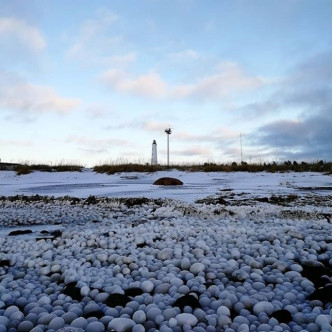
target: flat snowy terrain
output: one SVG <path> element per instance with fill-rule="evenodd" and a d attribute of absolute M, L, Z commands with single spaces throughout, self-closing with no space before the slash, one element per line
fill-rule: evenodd
<path fill-rule="evenodd" d="M 315 173 L 193 173 L 176 171 L 152 173 L 124 173 L 112 175 L 97 174 L 88 169 L 82 172 L 50 173 L 35 172 L 21 177 L 10 171 L 0 171 L 0 331 L 92 331 L 162 331 L 332 331 L 332 214 L 331 203 L 332 176 Z M 151 185 L 156 180 L 164 175 L 180 179 L 185 185 L 165 187 Z"/>

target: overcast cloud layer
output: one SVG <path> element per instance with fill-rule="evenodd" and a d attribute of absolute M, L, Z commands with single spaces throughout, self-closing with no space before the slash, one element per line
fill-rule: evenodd
<path fill-rule="evenodd" d="M 27 2 L 23 0 L 0 0 L 0 115 L 2 126 L 0 141 L 1 161 L 57 162 L 66 161 L 92 165 L 107 161 L 150 162 L 152 140 L 157 139 L 159 163 L 166 162 L 166 137 L 164 130 L 170 126 L 173 130 L 171 137 L 171 163 L 240 161 L 242 143 L 243 160 L 254 162 L 296 160 L 301 161 L 332 160 L 332 23 L 330 18 L 332 3 L 328 0 L 317 1 L 309 0 L 283 2 L 277 1 L 212 1 L 205 3 L 198 1 L 162 1 L 142 0 L 139 5 L 132 3 L 79 0 L 68 1 L 35 0 Z"/>

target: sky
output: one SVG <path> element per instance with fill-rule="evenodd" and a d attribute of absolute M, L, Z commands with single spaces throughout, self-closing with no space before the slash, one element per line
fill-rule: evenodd
<path fill-rule="evenodd" d="M 332 160 L 332 0 L 166 0 L 111 0 L 0 0 L 0 158 L 2 162 L 57 163 L 78 163 L 88 167 L 105 163 L 151 163 L 152 141 L 157 140 L 159 164 L 165 164 L 167 160 L 167 136 L 164 130 L 170 127 L 169 148 L 170 164 L 247 162 L 267 162 Z"/>

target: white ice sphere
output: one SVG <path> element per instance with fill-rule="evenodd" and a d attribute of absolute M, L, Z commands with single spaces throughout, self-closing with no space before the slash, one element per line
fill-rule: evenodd
<path fill-rule="evenodd" d="M 45 304 L 49 304 L 51 303 L 51 299 L 47 296 L 43 296 L 38 300 L 38 304 L 42 306 L 47 305 Z"/>
<path fill-rule="evenodd" d="M 54 318 L 50 321 L 50 322 L 48 326 L 49 329 L 52 329 L 57 330 L 62 328 L 63 326 L 64 328 L 65 323 L 64 319 L 61 317 L 56 317 Z"/>
<path fill-rule="evenodd" d="M 186 257 L 183 257 L 185 258 L 182 258 L 181 262 L 181 266 L 180 264 L 182 270 L 189 270 L 191 265 L 191 264 L 190 260 Z"/>
<path fill-rule="evenodd" d="M 108 325 L 108 329 L 111 330 L 115 330 L 118 332 L 124 332 L 131 329 L 135 326 L 135 322 L 132 320 L 128 318 L 114 318 Z"/>
<path fill-rule="evenodd" d="M 82 328 L 84 330 L 87 325 L 87 320 L 83 317 L 79 317 L 72 321 L 73 322 L 69 325 L 72 327 L 78 328 Z"/>
<path fill-rule="evenodd" d="M 176 319 L 172 317 L 172 318 L 169 319 L 169 323 L 168 323 L 170 328 L 177 326 L 177 320 Z"/>
<path fill-rule="evenodd" d="M 144 280 L 146 281 L 143 281 L 141 285 L 141 289 L 146 293 L 150 293 L 154 288 L 154 284 L 149 280 Z"/>
<path fill-rule="evenodd" d="M 81 295 L 84 296 L 88 296 L 90 291 L 90 288 L 88 286 L 84 285 L 81 289 Z"/>
<path fill-rule="evenodd" d="M 239 332 L 249 332 L 250 330 L 248 325 L 246 324 L 243 324 L 239 325 L 239 326 L 237 330 Z"/>
<path fill-rule="evenodd" d="M 144 326 L 140 324 L 138 324 L 134 326 L 132 330 L 132 332 L 145 332 L 146 330 Z"/>
<path fill-rule="evenodd" d="M 205 266 L 201 263 L 198 262 L 191 265 L 190 270 L 190 272 L 194 274 L 195 275 L 196 275 L 200 272 L 201 272 L 205 270 Z"/>
<path fill-rule="evenodd" d="M 223 306 L 220 306 L 217 310 L 217 314 L 220 315 L 230 316 L 230 311 L 228 307 L 221 305 Z"/>
<path fill-rule="evenodd" d="M 180 287 L 184 283 L 182 279 L 175 277 L 176 278 L 172 278 L 170 282 L 172 286 Z"/>
<path fill-rule="evenodd" d="M 86 315 L 92 312 L 99 311 L 99 307 L 97 303 L 93 302 L 90 302 L 85 306 L 83 311 L 84 315 Z"/>
<path fill-rule="evenodd" d="M 189 313 L 180 313 L 182 314 L 178 314 L 175 318 L 177 322 L 177 325 L 182 326 L 186 325 L 190 325 L 191 327 L 195 326 L 198 322 L 198 319 L 193 315 Z"/>
<path fill-rule="evenodd" d="M 135 323 L 139 324 L 144 322 L 146 319 L 146 315 L 144 311 L 143 310 L 139 310 L 137 311 L 133 314 L 132 319 L 133 319 Z"/>
<path fill-rule="evenodd" d="M 170 248 L 167 248 L 160 250 L 157 255 L 157 258 L 161 260 L 168 260 L 172 258 L 173 258 L 173 252 Z"/>
<path fill-rule="evenodd" d="M 332 317 L 327 315 L 321 314 L 316 317 L 315 322 L 319 327 L 324 327 L 322 326 L 327 325 L 331 324 L 332 318 Z"/>
<path fill-rule="evenodd" d="M 154 292 L 157 294 L 164 294 L 168 293 L 169 290 L 171 286 L 169 283 L 163 283 L 155 287 L 155 288 Z"/>
<path fill-rule="evenodd" d="M 17 331 L 22 332 L 30 332 L 34 326 L 32 322 L 30 321 L 24 320 L 26 321 L 22 321 L 19 325 L 18 324 Z"/>
<path fill-rule="evenodd" d="M 218 316 L 218 326 L 223 327 L 223 326 L 231 324 L 231 318 L 225 315 L 222 315 Z"/>
<path fill-rule="evenodd" d="M 253 312 L 257 315 L 262 312 L 264 312 L 269 315 L 274 311 L 274 307 L 272 303 L 265 301 L 260 301 L 255 304 L 253 308 Z"/>
<path fill-rule="evenodd" d="M 94 322 L 90 322 L 87 326 L 86 325 L 85 332 L 104 332 L 105 330 L 104 325 L 100 322 L 96 321 L 92 321 Z"/>

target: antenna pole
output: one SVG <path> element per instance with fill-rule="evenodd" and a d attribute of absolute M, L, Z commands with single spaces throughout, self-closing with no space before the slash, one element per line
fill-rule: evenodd
<path fill-rule="evenodd" d="M 167 128 L 166 130 L 165 128 L 165 132 L 167 135 L 167 167 L 169 167 L 169 137 L 172 132 L 171 128 Z"/>
<path fill-rule="evenodd" d="M 242 135 L 240 132 L 240 144 L 241 158 L 241 165 L 243 161 L 242 148 Z"/>

